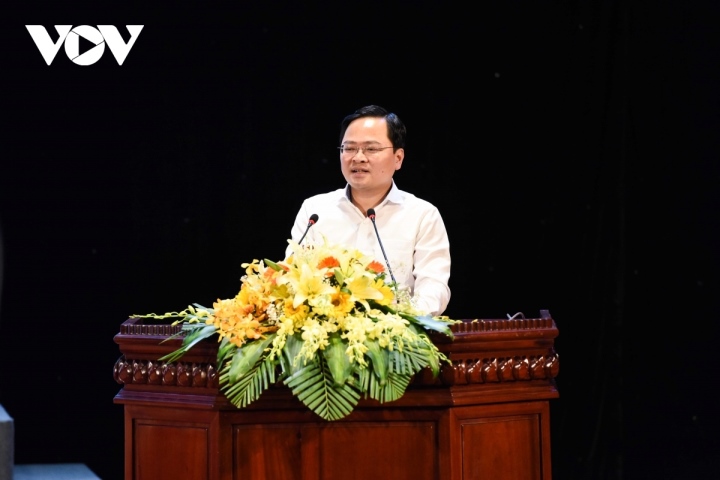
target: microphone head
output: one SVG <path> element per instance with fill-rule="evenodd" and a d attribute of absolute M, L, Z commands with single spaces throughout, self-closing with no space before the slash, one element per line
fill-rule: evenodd
<path fill-rule="evenodd" d="M 318 220 L 319 218 L 317 214 L 312 214 L 309 219 L 309 223 L 310 225 L 315 224 Z"/>
<path fill-rule="evenodd" d="M 371 208 L 367 210 L 367 216 L 372 219 L 376 218 L 375 217 L 375 212 L 374 208 Z"/>

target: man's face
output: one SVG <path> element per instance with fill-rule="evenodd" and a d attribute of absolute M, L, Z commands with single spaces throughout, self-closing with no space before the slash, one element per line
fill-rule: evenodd
<path fill-rule="evenodd" d="M 392 143 L 389 138 L 386 120 L 380 117 L 365 117 L 357 119 L 350 123 L 343 137 L 342 145 L 346 147 L 358 147 L 362 149 L 353 154 L 341 153 L 340 157 L 343 176 L 350 185 L 353 191 L 371 194 L 384 194 L 391 187 L 394 172 L 400 169 L 404 156 L 404 151 L 401 147 L 395 151 L 391 148 L 384 148 L 374 153 L 366 153 L 365 148 L 373 148 L 392 147 Z"/>

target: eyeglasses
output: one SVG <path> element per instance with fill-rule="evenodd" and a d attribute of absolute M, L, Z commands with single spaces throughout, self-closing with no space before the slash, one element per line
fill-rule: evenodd
<path fill-rule="evenodd" d="M 364 147 L 350 146 L 341 145 L 338 149 L 340 150 L 341 154 L 346 156 L 353 157 L 362 151 L 366 157 L 372 157 L 378 155 L 383 150 L 391 148 L 395 148 L 392 146 L 386 147 L 368 146 Z"/>

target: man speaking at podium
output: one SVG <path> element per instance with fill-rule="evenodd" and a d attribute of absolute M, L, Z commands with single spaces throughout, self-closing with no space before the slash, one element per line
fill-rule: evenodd
<path fill-rule="evenodd" d="M 392 176 L 403 165 L 406 128 L 398 116 L 378 106 L 371 105 L 359 109 L 344 118 L 341 124 L 339 152 L 341 169 L 347 184 L 344 188 L 311 197 L 303 202 L 291 231 L 291 238 L 304 244 L 322 244 L 326 239 L 328 243 L 355 248 L 386 263 L 389 276 L 398 283 L 399 288 L 408 290 L 416 307 L 435 316 L 444 313 L 450 298 L 449 279 L 451 262 L 448 235 L 440 213 L 434 205 L 398 188 Z"/>

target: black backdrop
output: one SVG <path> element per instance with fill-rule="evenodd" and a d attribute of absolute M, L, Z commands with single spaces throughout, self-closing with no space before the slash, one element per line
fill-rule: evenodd
<path fill-rule="evenodd" d="M 0 224 L 4 256 L 0 303 L 0 402 L 16 421 L 16 463 L 83 462 L 105 480 L 122 478 L 122 408 L 111 401 L 120 388 L 112 379 L 112 366 L 120 354 L 112 339 L 122 321 L 133 313 L 162 312 L 235 295 L 245 260 L 281 257 L 293 218 L 303 197 L 343 186 L 336 149 L 340 118 L 362 105 L 377 103 L 397 113 L 409 127 L 405 164 L 395 177 L 399 186 L 437 204 L 444 217 L 452 243 L 452 298 L 447 314 L 455 318 L 496 318 L 519 312 L 531 317 L 548 308 L 561 329 L 556 347 L 561 356 L 560 397 L 552 403 L 553 468 L 557 479 L 706 478 L 718 474 L 715 351 L 718 280 L 718 61 L 717 7 L 712 2 L 520 1 L 484 2 L 392 1 L 343 6 L 339 2 L 235 3 L 220 7 L 156 2 L 144 7 L 23 4 L 4 8 L 0 68 L 3 125 L 0 134 Z M 128 38 L 124 24 L 145 25 L 122 67 L 107 50 L 95 65 L 73 65 L 62 48 L 48 67 L 24 26 L 29 24 L 114 25 Z"/>

